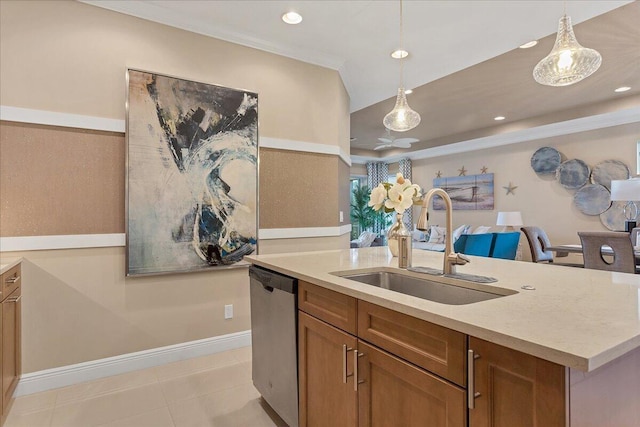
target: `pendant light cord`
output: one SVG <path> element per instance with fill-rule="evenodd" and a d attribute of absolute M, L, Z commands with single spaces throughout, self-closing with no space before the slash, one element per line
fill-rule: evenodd
<path fill-rule="evenodd" d="M 404 52 L 403 35 L 403 11 L 402 0 L 400 0 L 400 50 Z M 403 74 L 403 65 L 405 57 L 405 56 L 401 54 L 400 63 L 400 86 L 404 91 Z"/>

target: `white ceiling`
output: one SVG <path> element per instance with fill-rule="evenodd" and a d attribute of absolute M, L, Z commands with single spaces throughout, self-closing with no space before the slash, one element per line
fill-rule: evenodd
<path fill-rule="evenodd" d="M 399 64 L 389 53 L 399 47 L 399 1 L 370 0 L 346 1 L 256 1 L 128 0 L 87 0 L 82 2 L 154 21 L 338 70 L 350 95 L 352 112 L 356 111 L 395 96 L 399 80 Z M 554 33 L 563 10 L 563 1 L 428 1 L 404 0 L 404 47 L 411 53 L 405 64 L 405 88 L 417 87 L 507 52 L 528 41 Z M 567 1 L 566 11 L 575 25 L 632 1 Z M 282 23 L 281 14 L 294 9 L 304 17 L 301 24 L 293 26 Z"/>

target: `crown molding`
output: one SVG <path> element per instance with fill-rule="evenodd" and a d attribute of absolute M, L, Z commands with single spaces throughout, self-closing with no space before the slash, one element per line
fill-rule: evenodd
<path fill-rule="evenodd" d="M 354 164 L 363 164 L 369 162 L 379 162 L 394 163 L 403 158 L 409 158 L 413 160 L 432 158 L 469 152 L 541 139 L 600 129 L 616 126 L 640 122 L 640 106 L 613 112 L 584 117 L 500 134 L 483 137 L 425 149 L 382 157 L 351 155 L 351 159 Z"/>
<path fill-rule="evenodd" d="M 78 0 L 83 3 L 121 13 L 203 35 L 294 59 L 335 70 L 337 70 L 343 66 L 344 60 L 338 57 L 317 51 L 289 46 L 283 44 L 271 43 L 259 38 L 250 36 L 225 28 L 212 28 L 210 24 L 204 21 L 182 19 L 180 15 L 174 13 L 170 10 L 161 7 L 161 1 L 156 4 L 152 2 L 132 0 L 125 1 L 119 0 Z"/>

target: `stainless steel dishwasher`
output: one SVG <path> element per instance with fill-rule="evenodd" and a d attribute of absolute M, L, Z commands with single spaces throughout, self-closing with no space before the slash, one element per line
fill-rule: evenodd
<path fill-rule="evenodd" d="M 249 267 L 252 341 L 252 378 L 255 386 L 265 400 L 290 427 L 298 427 L 298 380 L 297 357 L 297 279 L 255 266 Z"/>

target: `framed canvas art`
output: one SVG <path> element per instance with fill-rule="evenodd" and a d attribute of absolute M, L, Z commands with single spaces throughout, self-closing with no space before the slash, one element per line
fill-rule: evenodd
<path fill-rule="evenodd" d="M 433 188 L 441 188 L 445 190 L 451 199 L 454 210 L 494 210 L 494 175 L 490 173 L 476 175 L 434 178 L 433 183 Z M 443 199 L 434 195 L 433 202 L 433 210 L 445 210 Z"/>
<path fill-rule="evenodd" d="M 135 275 L 193 271 L 246 265 L 242 257 L 257 250 L 257 166 L 258 144 L 258 95 L 253 92 L 191 81 L 154 73 L 129 69 L 127 73 L 128 98 L 127 103 L 127 275 Z"/>

